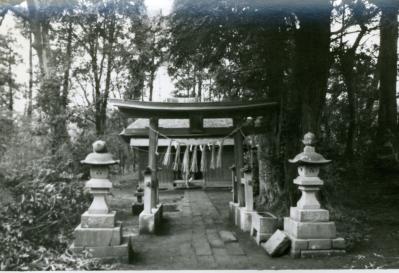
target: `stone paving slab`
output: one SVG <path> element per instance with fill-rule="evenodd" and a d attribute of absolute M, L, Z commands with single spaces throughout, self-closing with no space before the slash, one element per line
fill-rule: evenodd
<path fill-rule="evenodd" d="M 251 261 L 233 233 L 237 232 L 234 226 L 228 227 L 223 217 L 213 204 L 206 193 L 200 190 L 185 190 L 183 198 L 178 206 L 179 211 L 169 212 L 164 213 L 165 221 L 165 225 L 160 235 L 141 235 L 133 241 L 134 249 L 138 254 L 139 258 L 135 263 L 136 268 L 157 269 L 250 269 Z M 228 210 L 228 201 L 226 204 L 226 210 Z M 257 245 L 251 241 L 252 245 Z"/>
<path fill-rule="evenodd" d="M 220 230 L 222 231 L 219 231 L 219 234 L 222 240 L 226 243 L 232 242 L 236 242 L 237 240 L 237 239 L 232 232 L 224 230 Z"/>
<path fill-rule="evenodd" d="M 217 264 L 213 255 L 206 255 L 202 256 L 199 256 L 197 257 L 198 263 L 199 266 L 205 268 L 216 268 L 217 266 Z"/>
<path fill-rule="evenodd" d="M 227 244 L 226 245 L 226 249 L 228 254 L 232 256 L 238 256 L 245 255 L 245 253 L 241 247 L 240 247 L 239 243 L 235 242 Z"/>
<path fill-rule="evenodd" d="M 207 238 L 212 248 L 219 248 L 224 247 L 224 243 L 223 242 L 219 236 L 218 233 L 216 229 L 208 229 L 206 230 Z"/>

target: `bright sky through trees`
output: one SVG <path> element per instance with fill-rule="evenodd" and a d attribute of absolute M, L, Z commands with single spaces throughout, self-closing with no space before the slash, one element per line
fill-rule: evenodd
<path fill-rule="evenodd" d="M 22 58 L 22 62 L 13 67 L 16 78 L 16 82 L 25 87 L 22 89 L 27 89 L 29 78 L 28 69 L 29 47 L 29 41 L 22 36 L 16 26 L 15 17 L 9 14 L 5 18 L 0 28 L 0 34 L 5 35 L 10 35 L 16 39 L 16 45 L 14 49 Z M 157 72 L 154 84 L 154 100 L 162 100 L 170 95 L 171 92 L 174 88 L 172 81 L 168 74 L 165 66 L 161 66 Z M 168 15 L 171 11 L 173 3 L 173 0 L 145 0 L 145 3 L 149 16 L 153 16 L 161 12 L 164 16 Z M 15 110 L 19 112 L 24 112 L 25 102 L 26 102 L 22 94 L 15 99 Z M 36 54 L 34 50 L 33 55 L 33 62 L 36 63 Z M 80 98 L 75 98 L 72 100 L 80 100 Z"/>

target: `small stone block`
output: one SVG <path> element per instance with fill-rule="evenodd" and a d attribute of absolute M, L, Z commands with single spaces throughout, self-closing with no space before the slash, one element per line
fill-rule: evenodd
<path fill-rule="evenodd" d="M 234 222 L 236 226 L 239 226 L 240 224 L 240 207 L 238 206 L 233 207 L 235 208 L 234 215 Z"/>
<path fill-rule="evenodd" d="M 291 238 L 291 251 L 296 252 L 303 250 L 309 249 L 308 248 L 308 240 L 299 239 L 293 238 Z"/>
<path fill-rule="evenodd" d="M 77 247 L 83 247 L 85 246 L 90 247 L 111 246 L 120 245 L 122 238 L 122 230 L 121 226 L 116 227 L 112 228 L 82 228 L 80 224 L 74 231 L 74 238 L 75 236 L 74 245 Z"/>
<path fill-rule="evenodd" d="M 300 222 L 325 222 L 329 221 L 329 211 L 324 209 L 306 209 L 306 210 L 295 207 L 291 207 L 290 210 L 290 217 L 294 220 Z"/>
<path fill-rule="evenodd" d="M 305 250 L 301 251 L 301 257 L 304 258 L 327 257 L 332 256 L 341 256 L 345 254 L 346 253 L 345 250 L 335 250 L 331 249 L 329 250 Z"/>
<path fill-rule="evenodd" d="M 219 234 L 221 238 L 224 243 L 235 242 L 237 241 L 237 239 L 233 234 L 232 232 L 223 230 L 218 232 L 220 233 Z"/>
<path fill-rule="evenodd" d="M 141 212 L 139 216 L 139 233 L 141 234 L 145 234 L 154 233 L 155 231 L 155 214 Z"/>
<path fill-rule="evenodd" d="M 295 238 L 304 239 L 332 239 L 336 237 L 336 230 L 334 222 L 299 222 L 292 219 L 288 217 L 284 217 L 284 231 L 290 235 Z"/>
<path fill-rule="evenodd" d="M 259 232 L 262 233 L 268 233 L 272 234 L 277 230 L 278 224 L 278 218 L 275 216 L 269 213 L 266 214 L 258 215 L 259 223 Z"/>
<path fill-rule="evenodd" d="M 275 257 L 283 255 L 286 250 L 290 247 L 290 239 L 288 235 L 287 235 L 283 232 L 279 230 L 277 230 L 269 239 L 266 243 L 262 243 L 261 245 L 266 251 L 270 256 Z"/>
<path fill-rule="evenodd" d="M 332 240 L 332 248 L 335 249 L 345 249 L 346 247 L 346 243 L 344 238 L 337 238 Z"/>
<path fill-rule="evenodd" d="M 81 227 L 84 228 L 111 228 L 115 227 L 115 217 L 116 213 L 117 212 L 113 211 L 107 214 L 89 214 L 87 210 L 86 213 L 85 211 L 81 216 Z"/>
<path fill-rule="evenodd" d="M 144 208 L 144 204 L 142 203 L 133 203 L 132 206 L 132 214 L 134 215 L 138 215 L 142 212 Z"/>
<path fill-rule="evenodd" d="M 229 215 L 230 219 L 234 221 L 235 219 L 235 210 L 238 205 L 238 203 L 233 203 L 235 202 L 231 201 L 229 203 Z"/>
<path fill-rule="evenodd" d="M 327 250 L 332 248 L 332 244 L 330 239 L 312 239 L 310 240 L 309 241 L 309 247 L 308 245 L 309 250 Z"/>
<path fill-rule="evenodd" d="M 243 231 L 250 231 L 251 229 L 252 221 L 252 217 L 253 211 L 250 211 L 245 208 L 246 207 L 241 207 L 240 210 L 240 229 Z"/>

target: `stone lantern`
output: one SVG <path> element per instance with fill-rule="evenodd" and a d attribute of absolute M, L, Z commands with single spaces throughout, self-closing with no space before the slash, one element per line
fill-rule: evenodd
<path fill-rule="evenodd" d="M 81 219 L 81 223 L 74 231 L 75 240 L 71 248 L 74 252 L 79 252 L 86 248 L 90 249 L 94 257 L 105 258 L 126 258 L 130 255 L 129 250 L 128 243 L 123 244 L 122 239 L 122 228 L 120 224 L 115 225 L 115 218 L 116 212 L 110 210 L 107 200 L 107 195 L 109 195 L 112 187 L 112 183 L 109 179 L 109 166 L 120 163 L 118 160 L 114 160 L 111 154 L 107 152 L 106 143 L 100 140 L 93 143 L 93 151 L 80 163 L 90 165 L 90 180 L 86 182 L 86 186 L 90 191 L 93 196 L 93 200 L 87 211 L 82 214 Z"/>
<path fill-rule="evenodd" d="M 308 132 L 304 137 L 302 141 L 305 146 L 303 152 L 299 154 L 293 159 L 288 161 L 297 165 L 299 176 L 293 180 L 302 193 L 300 200 L 297 202 L 297 206 L 290 209 L 290 217 L 284 218 L 284 230 L 291 240 L 291 254 L 296 257 L 305 257 L 319 255 L 328 255 L 344 252 L 345 242 L 343 238 L 336 238 L 336 230 L 335 223 L 329 220 L 329 210 L 322 209 L 316 195 L 320 188 L 324 183 L 318 176 L 320 167 L 331 162 L 315 151 L 315 134 Z"/>

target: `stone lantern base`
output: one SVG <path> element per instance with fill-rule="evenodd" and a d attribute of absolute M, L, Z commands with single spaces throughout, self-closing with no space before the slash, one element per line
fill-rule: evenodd
<path fill-rule="evenodd" d="M 76 227 L 74 231 L 74 235 L 75 239 L 70 248 L 73 252 L 78 253 L 82 252 L 85 249 L 89 250 L 94 258 L 107 258 L 128 261 L 132 260 L 133 254 L 132 245 L 129 238 L 123 239 L 122 234 L 122 225 L 120 224 L 115 225 L 115 211 L 105 214 L 90 214 L 86 211 L 81 217 L 81 224 Z"/>
<path fill-rule="evenodd" d="M 291 207 L 290 212 L 290 217 L 284 217 L 284 230 L 291 240 L 291 255 L 295 257 L 301 257 L 324 256 L 337 255 L 345 253 L 345 239 L 336 237 L 336 230 L 335 223 L 329 220 L 329 214 L 328 210 L 322 209 L 302 209 L 295 207 Z"/>

